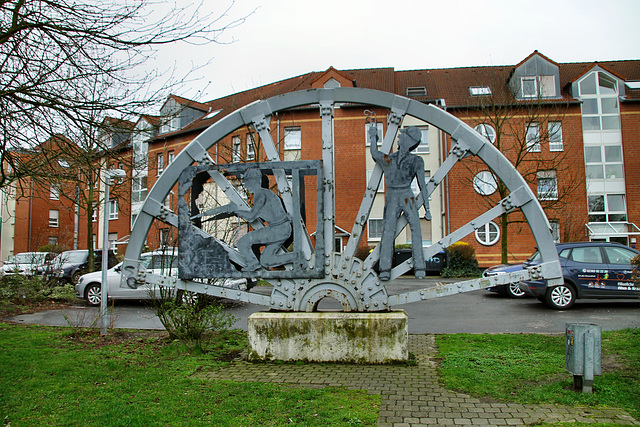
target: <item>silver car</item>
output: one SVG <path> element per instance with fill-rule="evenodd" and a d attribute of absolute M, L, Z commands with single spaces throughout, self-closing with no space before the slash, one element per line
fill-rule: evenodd
<path fill-rule="evenodd" d="M 160 297 L 160 287 L 146 284 L 137 288 L 131 288 L 127 286 L 121 287 L 122 262 L 107 271 L 108 295 L 109 300 L 149 300 Z M 148 273 L 173 276 L 178 276 L 178 257 L 175 251 L 158 250 L 153 252 L 143 253 L 140 259 L 142 268 L 146 269 Z M 75 286 L 76 296 L 87 301 L 89 305 L 96 306 L 101 304 L 102 270 L 82 275 Z M 243 290 L 247 290 L 247 279 L 230 280 L 225 278 L 223 286 Z"/>
<path fill-rule="evenodd" d="M 49 263 L 51 263 L 55 256 L 55 254 L 50 252 L 26 252 L 17 254 L 1 266 L 0 271 L 0 275 L 11 275 L 15 274 L 26 275 L 36 275 L 38 272 L 38 268 L 42 268 Z"/>

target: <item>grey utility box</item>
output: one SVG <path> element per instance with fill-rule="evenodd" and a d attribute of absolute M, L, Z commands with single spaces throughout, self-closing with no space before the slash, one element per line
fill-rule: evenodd
<path fill-rule="evenodd" d="M 591 393 L 593 389 L 593 382 L 594 376 L 601 375 L 601 341 L 602 329 L 600 325 L 588 323 L 566 323 L 566 344 L 565 369 L 574 375 L 574 389 L 587 393 Z"/>

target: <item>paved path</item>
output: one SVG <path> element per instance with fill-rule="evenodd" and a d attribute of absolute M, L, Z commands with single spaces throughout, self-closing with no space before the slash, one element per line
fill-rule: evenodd
<path fill-rule="evenodd" d="M 626 411 L 615 409 L 598 409 L 582 407 L 568 407 L 553 405 L 528 405 L 484 402 L 464 394 L 447 390 L 440 385 L 432 357 L 436 354 L 434 335 L 410 335 L 409 351 L 416 355 L 418 366 L 392 365 L 297 364 L 252 363 L 243 361 L 235 361 L 226 367 L 199 375 L 212 380 L 253 381 L 292 384 L 305 387 L 321 387 L 332 386 L 366 390 L 372 394 L 380 394 L 382 399 L 379 411 L 378 427 L 399 427 L 452 425 L 487 426 L 535 425 L 543 422 L 561 422 L 610 423 L 640 426 L 640 421 L 634 419 Z"/>

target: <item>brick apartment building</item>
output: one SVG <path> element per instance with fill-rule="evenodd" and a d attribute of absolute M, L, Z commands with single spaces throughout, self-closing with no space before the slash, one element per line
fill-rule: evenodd
<path fill-rule="evenodd" d="M 636 248 L 640 221 L 640 60 L 581 63 L 557 63 L 536 51 L 517 65 L 400 71 L 389 68 L 312 72 L 211 101 L 199 102 L 170 95 L 157 116 L 140 116 L 127 140 L 116 139 L 128 166 L 129 179 L 119 185 L 109 212 L 110 241 L 125 242 L 149 189 L 175 157 L 196 136 L 237 109 L 251 102 L 294 91 L 327 87 L 357 87 L 385 91 L 436 105 L 463 120 L 495 144 L 524 176 L 545 209 L 557 241 L 582 240 L 618 241 Z M 389 110 L 345 103 L 334 110 L 336 252 L 342 250 L 351 231 L 373 166 L 369 153 L 365 110 L 375 111 L 380 132 L 385 132 Z M 72 206 L 59 207 L 57 228 L 54 221 L 55 192 L 38 196 L 47 203 L 34 203 L 34 196 L 24 193 L 17 197 L 7 190 L 2 204 L 1 255 L 3 260 L 13 253 L 35 250 L 43 244 L 56 242 L 70 247 L 86 248 L 86 232 Z M 423 245 L 431 245 L 480 215 L 501 200 L 501 186 L 484 164 L 469 158 L 452 170 L 430 199 L 431 221 L 422 220 Z M 279 113 L 270 118 L 269 130 L 283 160 L 321 160 L 321 120 L 318 106 L 312 105 Z M 501 262 L 502 245 L 506 235 L 509 261 L 521 260 L 532 252 L 535 243 L 527 227 L 514 212 L 505 223 L 498 218 L 463 239 L 474 247 L 481 267 Z M 217 163 L 264 161 L 265 157 L 254 129 L 240 128 L 230 133 L 209 152 Z M 425 160 L 425 179 L 436 174 L 453 146 L 449 135 L 414 118 L 407 116 L 401 126 L 417 125 L 422 133 L 422 144 L 414 151 Z M 360 247 L 373 247 L 380 241 L 384 192 L 384 183 L 380 184 Z M 150 248 L 175 241 L 176 229 L 157 220 L 146 242 Z M 100 244 L 103 216 L 99 211 L 94 219 L 95 243 Z M 307 191 L 306 215 L 315 216 L 315 200 Z M 163 203 L 177 211 L 177 187 Z M 395 243 L 411 243 L 409 231 L 400 235 Z M 308 219 L 309 234 L 315 231 L 315 219 Z"/>

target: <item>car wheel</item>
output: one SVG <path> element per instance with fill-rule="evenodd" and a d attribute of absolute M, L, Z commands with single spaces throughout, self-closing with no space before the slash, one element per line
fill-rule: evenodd
<path fill-rule="evenodd" d="M 77 283 L 82 275 L 86 273 L 86 270 L 84 269 L 79 269 L 72 273 L 71 278 L 72 283 Z"/>
<path fill-rule="evenodd" d="M 101 304 L 101 285 L 93 283 L 88 286 L 85 291 L 85 297 L 88 303 L 93 306 L 97 306 Z"/>
<path fill-rule="evenodd" d="M 565 283 L 561 285 L 548 289 L 546 295 L 546 301 L 549 306 L 554 309 L 559 310 L 568 309 L 572 307 L 575 301 L 576 297 L 576 292 L 574 288 L 570 285 Z"/>
<path fill-rule="evenodd" d="M 179 289 L 176 293 L 176 301 L 179 305 L 183 304 L 194 305 L 198 303 L 199 298 L 199 294 L 195 293 L 196 292 L 187 291 Z"/>
<path fill-rule="evenodd" d="M 522 298 L 526 296 L 526 295 L 520 288 L 518 283 L 511 283 L 506 286 L 506 293 L 509 297 L 514 298 Z"/>

